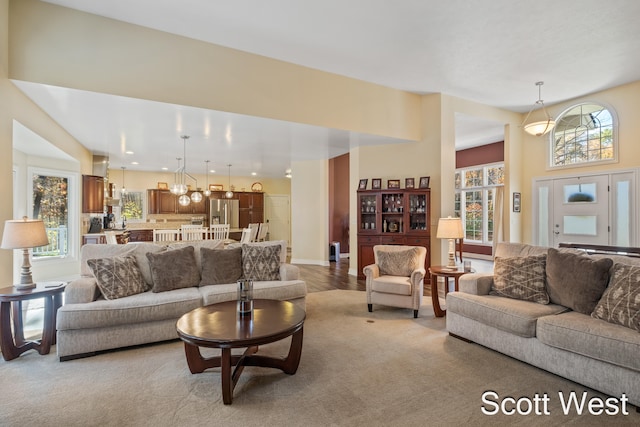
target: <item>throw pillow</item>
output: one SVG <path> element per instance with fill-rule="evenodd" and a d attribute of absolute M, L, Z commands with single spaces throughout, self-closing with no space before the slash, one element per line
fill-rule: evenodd
<path fill-rule="evenodd" d="M 490 294 L 545 304 L 549 304 L 549 297 L 545 289 L 545 263 L 546 255 L 539 255 L 537 256 L 503 258 L 495 257 L 494 270 L 494 279 L 491 288 Z"/>
<path fill-rule="evenodd" d="M 596 306 L 591 316 L 612 323 L 628 327 L 640 332 L 640 266 L 635 266 L 616 263 L 614 265 L 609 286 Z"/>
<path fill-rule="evenodd" d="M 230 249 L 216 249 L 200 248 L 202 269 L 200 286 L 220 284 L 227 284 L 234 283 L 242 277 L 243 270 L 242 267 L 242 247 Z"/>
<path fill-rule="evenodd" d="M 200 274 L 196 263 L 195 252 L 193 246 L 186 246 L 188 247 L 157 253 L 146 253 L 149 264 L 153 281 L 152 291 L 157 293 L 167 291 L 183 288 L 198 286 L 200 282 Z"/>
<path fill-rule="evenodd" d="M 110 258 L 90 259 L 86 262 L 96 278 L 97 285 L 105 299 L 111 300 L 145 292 L 147 289 L 147 285 L 138 267 L 134 256 L 118 256 Z"/>
<path fill-rule="evenodd" d="M 242 246 L 242 262 L 243 278 L 258 281 L 267 281 L 280 280 L 280 255 L 281 245 L 259 246 L 244 244 Z"/>
<path fill-rule="evenodd" d="M 546 268 L 547 291 L 549 295 L 550 302 L 564 306 L 581 313 L 589 315 L 593 311 L 605 290 L 609 281 L 609 272 L 614 262 L 609 258 L 593 259 L 586 255 L 581 255 L 560 251 L 554 248 L 550 248 L 547 255 Z"/>
<path fill-rule="evenodd" d="M 395 251 L 378 251 L 376 252 L 380 275 L 401 276 L 409 277 L 415 269 L 420 268 L 418 256 L 419 252 L 418 248 L 411 248 L 411 249 Z"/>

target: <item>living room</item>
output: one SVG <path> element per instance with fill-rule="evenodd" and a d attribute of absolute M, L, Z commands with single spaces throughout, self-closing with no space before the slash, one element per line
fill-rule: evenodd
<path fill-rule="evenodd" d="M 520 108 L 509 109 L 507 104 L 489 104 L 451 94 L 453 90 L 432 91 L 427 88 L 419 93 L 297 65 L 124 22 L 63 7 L 51 2 L 3 0 L 0 4 L 3 24 L 1 32 L 0 141 L 6 154 L 13 151 L 16 122 L 45 139 L 74 160 L 64 166 L 77 175 L 91 173 L 92 153 L 20 90 L 16 82 L 50 85 L 238 113 L 386 137 L 394 143 L 352 148 L 349 152 L 349 180 L 343 184 L 351 190 L 349 229 L 356 230 L 357 212 L 355 194 L 360 178 L 383 180 L 430 176 L 432 236 L 436 235 L 437 218 L 453 215 L 455 202 L 456 115 L 463 114 L 503 124 L 505 178 L 504 241 L 537 243 L 534 180 L 544 177 L 573 176 L 638 170 L 640 151 L 635 142 L 640 126 L 634 116 L 640 107 L 640 79 L 632 77 L 620 85 L 609 85 L 601 80 L 585 88 L 572 88 L 571 77 L 556 83 L 548 79 L 545 67 L 512 73 L 517 76 L 526 100 L 519 102 Z M 610 107 L 616 113 L 617 162 L 577 168 L 555 169 L 547 168 L 548 139 L 525 134 L 520 125 L 537 98 L 535 80 L 546 79 L 543 95 L 555 100 L 546 104 L 547 112 L 555 118 L 570 107 L 585 102 L 597 102 Z M 329 264 L 329 168 L 326 158 L 294 162 L 290 187 L 291 205 L 291 259 L 302 264 Z M 0 191 L 7 202 L 0 207 L 2 221 L 14 218 L 16 199 L 26 214 L 26 195 L 15 194 L 11 186 L 4 186 Z M 0 251 L 0 270 L 6 283 L 11 281 L 17 264 L 11 251 Z M 430 249 L 431 265 L 447 262 L 447 242 L 432 238 Z M 357 275 L 357 233 L 351 231 L 349 241 L 349 273 Z M 51 273 L 53 277 L 67 277 L 80 273 L 78 257 L 68 268 L 44 272 L 33 266 L 37 275 Z M 16 157 L 4 156 L 0 172 L 11 183 Z M 167 53 L 149 54 L 155 49 L 159 52 L 190 52 L 188 66 Z M 521 194 L 521 212 L 513 212 L 513 193 Z M 631 246 L 638 246 L 638 229 L 634 226 Z M 74 362 L 66 362 L 62 367 L 72 375 Z M 277 395 L 287 393 L 267 380 Z M 522 38 L 535 40 L 541 34 L 534 32 Z M 513 360 L 491 359 L 517 367 Z M 532 118 L 541 118 L 544 114 L 536 108 Z M 636 6 L 630 2 L 624 6 L 633 12 Z M 466 402 L 479 405 L 479 400 L 468 398 Z M 86 28 L 100 28 L 101 35 Z M 609 73 L 612 62 L 601 73 Z M 194 79 L 175 78 L 187 74 Z M 456 369 L 453 363 L 442 368 Z M 383 315 L 393 318 L 393 311 Z"/>

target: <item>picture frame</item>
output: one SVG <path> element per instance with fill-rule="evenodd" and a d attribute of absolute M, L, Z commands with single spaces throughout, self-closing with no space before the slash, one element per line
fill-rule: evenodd
<path fill-rule="evenodd" d="M 430 185 L 430 176 L 425 176 L 427 177 L 420 177 L 419 182 L 419 188 L 422 189 L 428 189 Z"/>
<path fill-rule="evenodd" d="M 414 189 L 415 187 L 415 182 L 414 178 L 406 178 L 405 181 L 405 189 Z"/>
<path fill-rule="evenodd" d="M 367 184 L 368 183 L 368 179 L 360 179 L 358 189 L 361 190 L 366 190 Z"/>
<path fill-rule="evenodd" d="M 400 187 L 400 180 L 398 179 L 389 179 L 387 182 L 387 188 L 390 189 L 399 189 Z"/>
<path fill-rule="evenodd" d="M 372 189 L 381 189 L 382 178 L 375 178 L 373 179 L 372 180 Z"/>
<path fill-rule="evenodd" d="M 157 189 L 164 190 L 169 190 L 168 183 L 164 182 L 157 182 Z"/>
<path fill-rule="evenodd" d="M 223 191 L 223 185 L 221 184 L 209 184 L 209 190 L 212 191 Z"/>
<path fill-rule="evenodd" d="M 519 192 L 514 192 L 513 195 L 513 212 L 519 213 L 520 211 L 521 213 L 521 193 Z"/>

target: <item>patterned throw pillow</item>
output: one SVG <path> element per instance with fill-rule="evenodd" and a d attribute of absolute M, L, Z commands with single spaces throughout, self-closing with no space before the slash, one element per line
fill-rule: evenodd
<path fill-rule="evenodd" d="M 242 247 L 228 249 L 216 249 L 200 248 L 202 269 L 200 286 L 220 284 L 227 284 L 234 283 L 241 278 L 243 273 L 242 266 Z"/>
<path fill-rule="evenodd" d="M 146 254 L 150 267 L 153 280 L 152 292 L 161 292 L 190 287 L 197 287 L 200 282 L 200 273 L 196 262 L 194 246 L 188 246 L 180 249 L 176 249 L 158 253 L 148 253 Z"/>
<path fill-rule="evenodd" d="M 141 293 L 147 291 L 147 285 L 138 267 L 134 256 L 118 256 L 110 258 L 90 259 L 86 262 L 96 278 L 98 287 L 105 299 L 111 300 Z"/>
<path fill-rule="evenodd" d="M 494 279 L 491 289 L 490 294 L 534 302 L 542 304 L 549 304 L 549 297 L 545 288 L 545 273 L 546 255 L 505 258 L 496 257 L 494 265 Z"/>
<path fill-rule="evenodd" d="M 419 250 L 415 248 L 398 251 L 377 251 L 377 260 L 380 272 L 380 275 L 401 276 L 407 277 L 411 276 L 412 272 L 420 267 L 418 258 Z"/>
<path fill-rule="evenodd" d="M 281 245 L 258 246 L 242 244 L 242 262 L 243 278 L 258 281 L 269 281 L 280 280 L 280 257 Z"/>
<path fill-rule="evenodd" d="M 612 323 L 628 327 L 640 332 L 640 267 L 624 264 L 615 263 L 614 265 L 610 283 L 594 310 L 591 316 Z"/>

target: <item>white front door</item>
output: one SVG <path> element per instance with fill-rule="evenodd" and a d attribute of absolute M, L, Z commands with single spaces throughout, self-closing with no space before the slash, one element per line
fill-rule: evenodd
<path fill-rule="evenodd" d="M 610 227 L 609 212 L 609 175 L 596 175 L 592 176 L 553 179 L 553 203 L 551 227 L 553 246 L 557 247 L 559 243 L 580 243 L 600 245 L 611 245 L 609 234 Z"/>

